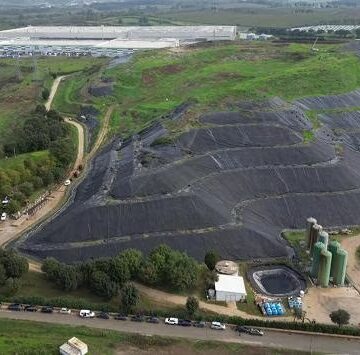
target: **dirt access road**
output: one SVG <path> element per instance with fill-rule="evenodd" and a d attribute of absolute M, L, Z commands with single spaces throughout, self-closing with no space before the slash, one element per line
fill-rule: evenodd
<path fill-rule="evenodd" d="M 66 188 L 62 183 L 58 188 L 52 191 L 48 197 L 45 205 L 33 215 L 29 217 L 23 216 L 17 221 L 8 220 L 4 223 L 0 223 L 0 247 L 2 247 L 12 240 L 17 238 L 20 234 L 41 220 L 47 217 L 52 212 L 57 209 L 63 200 L 66 190 Z M 74 171 L 84 160 L 84 139 L 85 135 L 83 126 L 77 122 L 74 121 L 69 118 L 65 118 L 66 122 L 76 127 L 78 134 L 78 147 L 77 156 L 74 165 Z M 50 95 L 45 105 L 48 111 L 51 107 L 51 104 L 61 81 L 65 76 L 61 76 L 56 78 L 52 86 Z M 73 172 L 73 170 L 68 177 L 70 178 Z"/>
<path fill-rule="evenodd" d="M 58 89 L 60 82 L 67 76 L 58 76 L 54 81 L 52 85 L 48 99 L 45 105 L 46 110 L 49 111 L 51 107 L 53 100 Z"/>
<path fill-rule="evenodd" d="M 265 335 L 261 337 L 256 337 L 243 334 L 240 336 L 228 327 L 225 331 L 219 331 L 210 329 L 209 327 L 203 328 L 171 326 L 163 323 L 157 324 L 142 323 L 127 321 L 118 321 L 113 319 L 105 320 L 96 318 L 94 319 L 82 319 L 77 314 L 65 315 L 55 313 L 51 314 L 24 312 L 13 312 L 3 309 L 0 313 L 1 318 L 19 319 L 44 322 L 58 324 L 64 324 L 72 326 L 86 326 L 94 328 L 106 329 L 129 333 L 135 333 L 150 336 L 155 335 L 171 337 L 227 342 L 247 344 L 261 347 L 290 349 L 307 351 L 313 353 L 350 354 L 360 354 L 360 339 L 353 339 L 313 334 L 298 334 L 294 333 L 269 330 L 265 330 Z"/>

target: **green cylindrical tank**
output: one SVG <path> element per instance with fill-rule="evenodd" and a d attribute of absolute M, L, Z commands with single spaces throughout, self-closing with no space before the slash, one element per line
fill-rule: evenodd
<path fill-rule="evenodd" d="M 334 277 L 335 266 L 336 256 L 337 252 L 341 247 L 339 242 L 335 240 L 332 240 L 328 245 L 328 249 L 332 254 L 332 261 L 331 266 L 330 277 Z"/>
<path fill-rule="evenodd" d="M 314 245 L 318 242 L 319 234 L 322 229 L 322 226 L 317 224 L 315 224 L 312 229 L 311 239 L 310 250 L 310 254 L 312 257 L 313 253 Z"/>
<path fill-rule="evenodd" d="M 318 277 L 318 273 L 320 261 L 320 255 L 323 250 L 325 250 L 325 246 L 323 243 L 319 242 L 316 242 L 313 248 L 313 259 L 311 267 L 311 271 L 310 273 L 313 278 L 314 278 Z"/>
<path fill-rule="evenodd" d="M 317 225 L 317 220 L 315 218 L 311 217 L 309 217 L 306 222 L 306 236 L 307 248 L 310 249 L 311 242 L 312 240 L 313 227 L 316 223 Z"/>
<path fill-rule="evenodd" d="M 338 249 L 338 250 L 335 256 L 336 261 L 335 259 L 333 274 L 333 281 L 335 285 L 342 286 L 345 282 L 348 254 L 344 249 Z"/>
<path fill-rule="evenodd" d="M 319 233 L 319 237 L 318 241 L 319 241 L 325 244 L 325 249 L 327 249 L 328 248 L 329 234 L 323 230 L 322 229 Z"/>
<path fill-rule="evenodd" d="M 331 252 L 325 249 L 323 249 L 320 254 L 320 260 L 318 274 L 318 284 L 322 287 L 328 287 L 329 283 L 331 264 L 332 256 Z"/>

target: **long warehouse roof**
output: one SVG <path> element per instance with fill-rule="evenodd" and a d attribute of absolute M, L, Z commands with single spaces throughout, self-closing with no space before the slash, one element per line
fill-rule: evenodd
<path fill-rule="evenodd" d="M 9 39 L 23 37 L 42 39 L 95 39 L 99 40 L 112 39 L 137 39 L 141 40 L 152 39 L 154 40 L 166 38 L 172 38 L 180 40 L 195 40 L 199 39 L 214 40 L 234 40 L 236 36 L 236 26 L 132 26 L 128 27 L 120 26 L 29 26 L 27 27 L 0 31 L 0 39 Z"/>

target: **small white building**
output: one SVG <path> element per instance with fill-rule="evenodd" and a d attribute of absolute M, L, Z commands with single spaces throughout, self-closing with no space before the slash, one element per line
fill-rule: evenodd
<path fill-rule="evenodd" d="M 218 280 L 215 284 L 216 297 L 216 301 L 235 301 L 237 302 L 246 300 L 247 295 L 246 291 L 243 277 L 236 275 L 228 275 L 218 274 Z"/>
<path fill-rule="evenodd" d="M 77 338 L 73 337 L 66 342 L 68 343 L 65 343 L 59 347 L 59 349 L 60 355 L 84 355 L 88 353 L 88 348 L 87 344 L 86 344 Z"/>

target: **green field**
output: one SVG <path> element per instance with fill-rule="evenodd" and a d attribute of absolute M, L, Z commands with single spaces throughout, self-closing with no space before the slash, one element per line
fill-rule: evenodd
<path fill-rule="evenodd" d="M 182 103 L 195 100 L 194 111 L 200 112 L 227 107 L 238 100 L 245 99 L 261 99 L 278 96 L 288 100 L 307 96 L 333 94 L 348 92 L 360 86 L 360 61 L 355 55 L 344 52 L 340 47 L 321 45 L 319 53 L 312 53 L 310 49 L 311 45 L 279 45 L 271 43 L 253 43 L 240 42 L 229 44 L 217 44 L 179 51 L 167 50 L 138 53 L 130 63 L 103 72 L 103 76 L 112 78 L 115 83 L 113 97 L 93 99 L 94 104 L 100 107 L 104 104 L 117 103 L 117 107 L 112 119 L 112 132 L 128 135 L 145 126 L 154 119 L 170 111 Z M 305 132 L 305 139 L 312 140 L 311 134 Z"/>
<path fill-rule="evenodd" d="M 271 8 L 259 8 L 249 8 L 231 9 L 205 10 L 171 11 L 161 14 L 161 18 L 195 24 L 231 25 L 237 25 L 241 27 L 288 27 L 305 26 L 323 24 L 351 24 L 358 23 L 360 16 L 360 8 L 344 8 L 312 9 L 309 11 L 297 11 L 293 8 L 281 8 L 277 7 Z"/>

